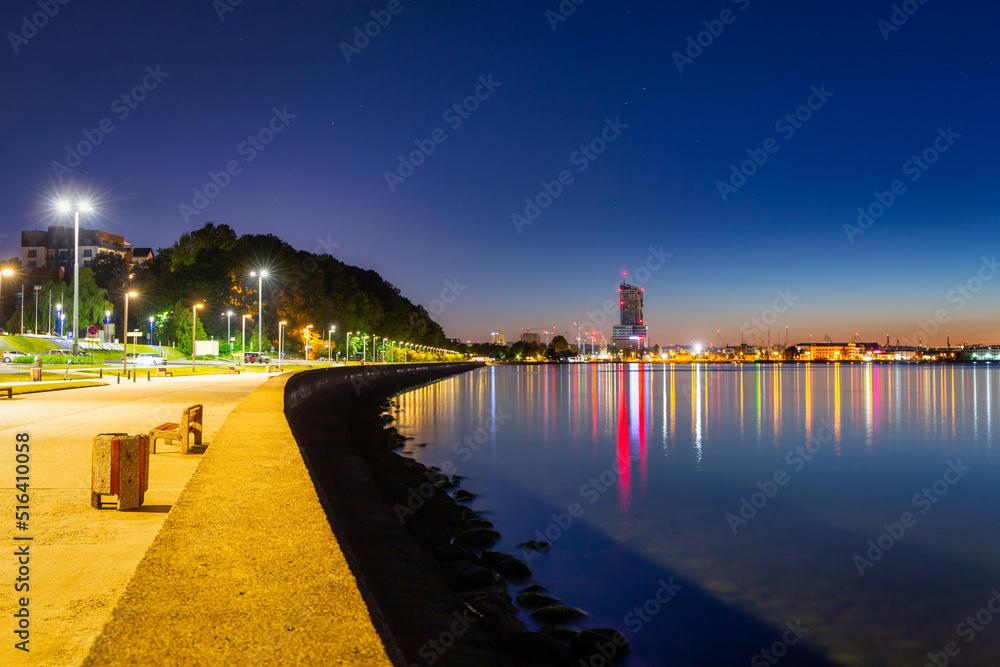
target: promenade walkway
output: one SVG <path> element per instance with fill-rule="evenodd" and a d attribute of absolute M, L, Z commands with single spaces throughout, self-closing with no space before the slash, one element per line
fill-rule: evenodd
<path fill-rule="evenodd" d="M 32 536 L 30 574 L 31 651 L 27 654 L 14 649 L 13 621 L 15 564 L 14 546 L 5 547 L 0 563 L 0 612 L 5 620 L 0 623 L 0 665 L 79 665 L 109 616 L 112 609 L 203 455 L 199 449 L 180 456 L 177 445 L 160 447 L 150 461 L 150 487 L 142 508 L 134 512 L 100 511 L 90 508 L 90 472 L 93 435 L 102 432 L 143 432 L 165 421 L 178 421 L 183 408 L 193 403 L 205 404 L 204 443 L 210 450 L 228 414 L 269 377 L 261 373 L 165 378 L 133 383 L 23 395 L 0 400 L 0 512 L 4 545 L 12 545 L 14 533 Z M 31 438 L 30 518 L 28 531 L 16 531 L 14 521 L 15 433 L 28 432 Z"/>

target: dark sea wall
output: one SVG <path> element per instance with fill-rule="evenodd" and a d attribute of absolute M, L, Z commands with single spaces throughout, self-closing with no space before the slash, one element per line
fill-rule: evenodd
<path fill-rule="evenodd" d="M 388 398 L 407 388 L 478 368 L 484 364 L 456 364 L 339 368 L 297 373 L 286 384 L 286 416 L 327 510 L 331 524 L 393 661 L 403 665 L 477 665 L 559 667 L 581 664 L 611 664 L 603 656 L 622 657 L 629 651 L 624 637 L 613 629 L 576 631 L 553 625 L 532 632 L 518 617 L 518 609 L 533 609 L 530 616 L 540 622 L 553 623 L 579 618 L 580 612 L 563 606 L 537 585 L 524 588 L 515 603 L 509 586 L 525 587 L 531 580 L 531 570 L 515 557 L 489 550 L 500 537 L 488 519 L 463 504 L 474 496 L 459 488 L 462 481 L 394 452 L 405 444 L 386 414 Z"/>

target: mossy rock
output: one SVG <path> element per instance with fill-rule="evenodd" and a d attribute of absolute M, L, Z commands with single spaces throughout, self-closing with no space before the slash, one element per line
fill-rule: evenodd
<path fill-rule="evenodd" d="M 459 501 L 464 502 L 471 501 L 477 497 L 476 495 L 464 489 L 460 489 L 454 493 L 454 498 Z"/>
<path fill-rule="evenodd" d="M 494 524 L 491 522 L 478 516 L 473 516 L 464 519 L 465 524 L 470 528 L 478 528 L 491 529 L 495 528 Z"/>
<path fill-rule="evenodd" d="M 583 618 L 587 615 L 580 610 L 571 607 L 560 605 L 555 605 L 543 607 L 531 612 L 531 618 L 538 622 L 546 624 L 557 624 L 574 622 Z"/>
<path fill-rule="evenodd" d="M 522 589 L 522 592 L 529 593 L 547 593 L 548 589 L 538 584 L 532 584 Z"/>
<path fill-rule="evenodd" d="M 517 604 L 526 609 L 537 609 L 550 606 L 557 606 L 561 604 L 561 600 L 541 593 L 527 592 L 522 592 L 517 597 Z"/>
<path fill-rule="evenodd" d="M 504 582 L 501 580 L 499 583 L 465 591 L 459 593 L 459 597 L 467 597 L 471 598 L 482 597 L 498 597 L 503 599 L 507 602 L 512 602 L 512 597 Z"/>
<path fill-rule="evenodd" d="M 499 533 L 493 530 L 481 529 L 459 531 L 454 538 L 454 543 L 465 548 L 480 550 L 488 549 L 494 545 L 501 537 Z"/>
<path fill-rule="evenodd" d="M 561 626 L 547 625 L 539 628 L 538 632 L 545 634 L 560 642 L 567 643 L 569 642 L 579 634 L 578 631 Z"/>
<path fill-rule="evenodd" d="M 488 593 L 482 593 L 482 589 L 478 589 L 471 591 L 464 591 L 457 594 L 457 598 L 464 602 L 474 603 L 485 601 L 490 603 L 512 615 L 516 615 L 518 611 L 511 601 L 509 597 Z"/>
<path fill-rule="evenodd" d="M 519 548 L 529 549 L 541 552 L 548 552 L 550 549 L 550 545 L 548 542 L 531 540 L 532 541 L 523 542 L 517 545 Z"/>
<path fill-rule="evenodd" d="M 480 560 L 484 565 L 493 569 L 503 576 L 511 578 L 527 578 L 531 577 L 531 571 L 525 563 L 510 555 L 492 551 L 484 551 L 481 555 Z"/>

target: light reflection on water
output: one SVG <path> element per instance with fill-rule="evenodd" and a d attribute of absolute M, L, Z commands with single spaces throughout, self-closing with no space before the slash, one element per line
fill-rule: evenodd
<path fill-rule="evenodd" d="M 686 664 L 706 664 L 723 649 L 707 645 L 713 638 L 738 633 L 748 618 L 777 629 L 799 618 L 810 628 L 804 641 L 818 653 L 846 664 L 920 664 L 952 640 L 961 645 L 961 664 L 1000 664 L 1000 622 L 978 633 L 969 645 L 955 632 L 959 622 L 983 608 L 1000 579 L 997 488 L 1000 477 L 992 459 L 992 384 L 1000 366 L 908 365 L 686 366 L 636 364 L 486 368 L 401 395 L 398 429 L 429 446 L 411 448 L 415 457 L 430 465 L 454 464 L 466 488 L 480 495 L 473 507 L 486 510 L 505 538 L 496 548 L 520 554 L 515 544 L 550 532 L 552 552 L 532 559 L 536 579 L 568 603 L 591 613 L 587 626 L 616 627 L 630 637 L 635 651 L 633 664 L 668 664 L 680 655 Z M 636 633 L 627 614 L 657 591 L 656 581 L 671 575 L 691 584 Z M 917 523 L 860 577 L 855 559 L 906 511 Z M 922 514 L 913 499 L 958 460 L 972 469 Z M 788 479 L 744 525 L 726 520 L 782 471 Z M 582 514 L 564 531 L 556 520 L 576 502 Z M 815 457 L 795 456 L 810 440 L 828 435 Z M 735 650 L 745 665 L 763 645 Z M 707 613 L 697 594 L 717 606 Z"/>

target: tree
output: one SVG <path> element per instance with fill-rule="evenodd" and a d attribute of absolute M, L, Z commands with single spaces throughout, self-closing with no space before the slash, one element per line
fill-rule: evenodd
<path fill-rule="evenodd" d="M 97 286 L 115 293 L 120 291 L 121 286 L 127 282 L 130 266 L 128 261 L 120 254 L 105 251 L 101 251 L 92 259 L 88 268 L 93 272 L 94 281 Z"/>
<path fill-rule="evenodd" d="M 182 354 L 191 355 L 193 350 L 192 343 L 192 310 L 189 305 L 182 303 L 178 303 L 175 308 L 173 314 L 173 335 L 178 349 Z M 198 318 L 196 335 L 198 340 L 207 340 L 208 338 L 202 324 L 201 318 Z"/>
<path fill-rule="evenodd" d="M 106 298 L 107 290 L 99 287 L 95 282 L 94 273 L 89 267 L 81 267 L 79 271 L 79 301 L 80 313 L 78 318 L 80 326 L 84 329 L 89 325 L 95 325 L 103 322 L 106 310 L 110 310 L 114 307 Z M 65 308 L 70 312 L 66 313 L 68 319 L 72 317 L 72 301 Z"/>

